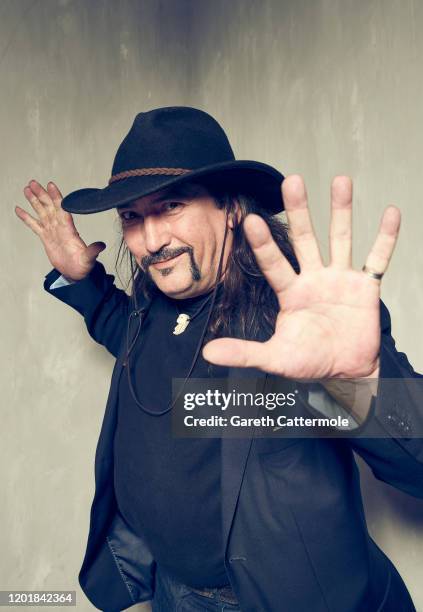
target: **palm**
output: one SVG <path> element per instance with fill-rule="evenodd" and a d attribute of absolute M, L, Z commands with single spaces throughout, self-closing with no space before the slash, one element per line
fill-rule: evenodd
<path fill-rule="evenodd" d="M 252 214 L 245 221 L 245 232 L 262 271 L 277 295 L 280 307 L 273 336 L 265 343 L 228 339 L 221 339 L 210 342 L 204 349 L 204 357 L 215 364 L 243 367 L 256 367 L 270 373 L 292 378 L 321 379 L 335 376 L 356 378 L 371 375 L 377 368 L 380 340 L 379 306 L 380 282 L 364 272 L 353 270 L 351 266 L 351 185 L 348 179 L 337 178 L 332 185 L 331 262 L 328 267 L 323 265 L 309 216 L 304 187 L 299 177 L 291 177 L 284 182 L 284 200 L 294 248 L 302 271 L 297 275 L 274 242 L 264 221 Z M 393 207 L 385 211 L 379 234 L 366 262 L 367 267 L 384 273 L 392 253 L 399 228 L 399 210 Z"/>
<path fill-rule="evenodd" d="M 48 239 L 44 239 L 44 246 L 47 256 L 54 267 L 61 270 L 67 270 L 69 276 L 74 276 L 79 273 L 82 278 L 89 272 L 90 266 L 81 262 L 81 256 L 86 252 L 87 246 L 85 242 L 81 239 L 76 229 L 70 214 L 64 213 L 70 216 L 65 218 L 61 221 L 57 220 L 50 224 L 48 232 Z"/>
<path fill-rule="evenodd" d="M 324 267 L 322 270 L 311 275 L 306 273 L 298 277 L 297 282 L 284 294 L 284 307 L 278 314 L 274 334 L 267 344 L 269 359 L 266 371 L 278 374 L 283 368 L 285 376 L 296 378 L 324 378 L 332 376 L 366 376 L 374 369 L 379 347 L 379 294 L 378 289 L 371 280 L 354 271 L 342 273 Z"/>

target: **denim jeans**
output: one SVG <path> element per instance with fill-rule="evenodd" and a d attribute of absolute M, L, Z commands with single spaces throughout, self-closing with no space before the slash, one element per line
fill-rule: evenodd
<path fill-rule="evenodd" d="M 200 612 L 204 611 L 215 612 L 242 612 L 239 606 L 220 601 L 218 595 L 212 599 L 193 592 L 187 586 L 180 583 L 159 569 L 156 575 L 156 585 L 154 598 L 151 603 L 152 607 L 152 612 Z M 416 612 L 416 609 L 399 573 L 395 568 L 392 568 L 391 583 L 388 596 L 377 612 Z M 312 608 L 308 611 L 312 612 Z"/>
<path fill-rule="evenodd" d="M 151 603 L 152 607 L 152 612 L 200 612 L 204 611 L 217 612 L 241 612 L 240 606 L 221 601 L 218 593 L 215 593 L 213 598 L 203 596 L 192 591 L 187 586 L 182 584 L 175 580 L 158 568 L 156 576 L 156 582 L 154 599 Z"/>

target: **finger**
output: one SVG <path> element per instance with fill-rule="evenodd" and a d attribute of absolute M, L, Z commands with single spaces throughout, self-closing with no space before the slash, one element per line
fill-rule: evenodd
<path fill-rule="evenodd" d="M 306 190 L 302 177 L 298 175 L 290 175 L 282 182 L 282 193 L 286 214 L 288 220 L 290 231 L 290 236 L 301 270 L 314 270 L 322 267 L 323 263 L 311 220 L 308 207 Z"/>
<path fill-rule="evenodd" d="M 365 264 L 368 269 L 374 272 L 382 274 L 386 272 L 395 247 L 399 232 L 401 219 L 401 214 L 399 209 L 394 206 L 390 206 L 385 209 L 380 225 L 378 234 L 366 260 Z M 375 282 L 379 282 L 375 278 Z"/>
<path fill-rule="evenodd" d="M 47 191 L 43 188 L 41 184 L 34 180 L 29 182 L 29 187 L 32 191 L 35 196 L 36 196 L 43 206 L 48 216 L 52 216 L 54 212 L 54 205 L 52 199 Z"/>
<path fill-rule="evenodd" d="M 53 203 L 58 219 L 63 221 L 65 224 L 70 223 L 74 226 L 72 214 L 62 208 L 62 204 L 63 196 L 57 186 L 51 180 L 47 185 L 47 191 Z"/>
<path fill-rule="evenodd" d="M 15 206 L 15 213 L 33 232 L 39 236 L 42 230 L 42 226 L 38 220 L 34 218 L 27 212 L 19 206 Z"/>
<path fill-rule="evenodd" d="M 44 221 L 48 219 L 48 215 L 43 204 L 39 200 L 37 196 L 33 193 L 32 189 L 28 186 L 26 186 L 23 191 L 25 197 L 33 209 L 38 215 L 41 221 Z"/>
<path fill-rule="evenodd" d="M 330 234 L 330 257 L 331 265 L 343 269 L 348 269 L 352 267 L 352 182 L 350 178 L 346 176 L 339 176 L 334 178 L 331 188 L 331 211 Z"/>
<path fill-rule="evenodd" d="M 105 243 L 101 241 L 97 241 L 89 245 L 83 255 L 84 263 L 92 263 L 98 256 L 106 247 Z"/>
<path fill-rule="evenodd" d="M 47 191 L 55 207 L 61 209 L 61 203 L 63 199 L 63 197 L 60 191 L 56 185 L 51 180 L 47 185 Z"/>
<path fill-rule="evenodd" d="M 250 367 L 263 369 L 266 359 L 266 343 L 236 339 L 224 338 L 209 341 L 204 347 L 202 353 L 205 360 L 217 365 L 232 367 Z"/>
<path fill-rule="evenodd" d="M 243 226 L 246 237 L 250 245 L 257 262 L 266 279 L 278 297 L 284 290 L 297 276 L 291 265 L 283 254 L 273 238 L 269 228 L 265 221 L 259 216 L 254 214 L 250 214 L 245 218 Z"/>

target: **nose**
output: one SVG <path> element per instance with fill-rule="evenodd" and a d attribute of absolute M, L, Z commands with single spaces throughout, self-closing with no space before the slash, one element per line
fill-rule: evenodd
<path fill-rule="evenodd" d="M 171 241 L 171 235 L 166 223 L 163 219 L 160 219 L 159 215 L 150 214 L 145 216 L 143 226 L 145 244 L 146 248 L 150 254 L 157 253 L 160 249 L 169 245 Z"/>

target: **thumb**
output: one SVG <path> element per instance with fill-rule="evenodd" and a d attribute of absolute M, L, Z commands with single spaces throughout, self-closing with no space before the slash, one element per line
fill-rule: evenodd
<path fill-rule="evenodd" d="M 254 367 L 263 369 L 265 363 L 266 351 L 264 343 L 239 339 L 221 338 L 210 341 L 203 348 L 203 356 L 205 360 L 217 365 L 233 367 L 245 367 L 243 368 Z"/>
<path fill-rule="evenodd" d="M 97 258 L 100 253 L 106 248 L 106 244 L 102 241 L 98 241 L 90 244 L 87 248 L 85 252 L 83 257 L 87 263 L 93 263 Z"/>

